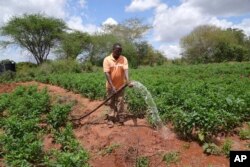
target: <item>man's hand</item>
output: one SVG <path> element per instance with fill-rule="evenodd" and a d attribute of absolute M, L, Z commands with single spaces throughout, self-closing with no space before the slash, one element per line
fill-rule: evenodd
<path fill-rule="evenodd" d="M 131 81 L 127 81 L 127 83 L 125 83 L 129 86 L 128 87 L 132 88 L 134 86 Z"/>
<path fill-rule="evenodd" d="M 111 90 L 114 95 L 117 91 L 115 87 L 113 86 L 111 86 Z"/>

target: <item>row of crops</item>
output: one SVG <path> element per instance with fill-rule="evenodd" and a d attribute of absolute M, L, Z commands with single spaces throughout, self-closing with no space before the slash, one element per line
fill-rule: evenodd
<path fill-rule="evenodd" d="M 29 87 L 19 87 L 9 94 L 0 94 L 0 159 L 3 159 L 5 166 L 23 166 L 27 167 L 32 166 L 89 166 L 87 161 L 89 157 L 87 152 L 82 148 L 73 135 L 72 125 L 66 120 L 68 115 L 71 110 L 72 104 L 60 104 L 56 102 L 52 104 L 50 97 L 45 89 L 40 91 L 34 86 Z M 44 150 L 44 146 L 43 139 L 50 134 L 56 144 L 60 145 L 59 149 Z M 42 126 L 43 123 L 47 126 Z"/>
<path fill-rule="evenodd" d="M 157 106 L 162 119 L 166 122 L 171 122 L 178 133 L 184 137 L 192 136 L 195 134 L 201 134 L 205 136 L 210 136 L 215 135 L 221 132 L 229 132 L 234 128 L 240 125 L 245 121 L 250 121 L 250 63 L 232 63 L 201 65 L 179 65 L 167 65 L 155 67 L 145 67 L 129 71 L 131 80 L 135 80 L 140 82 L 146 86 L 151 93 Z M 92 73 L 75 74 L 73 73 L 55 74 L 35 77 L 38 81 L 61 86 L 72 91 L 78 92 L 91 99 L 102 99 L 105 95 L 105 78 L 102 71 Z M 139 93 L 135 90 L 127 90 L 127 101 L 129 105 L 129 109 L 134 113 L 138 113 L 147 109 L 146 105 Z"/>
<path fill-rule="evenodd" d="M 250 121 L 250 62 L 243 63 L 228 63 L 201 65 L 168 65 L 153 67 L 144 67 L 130 71 L 130 76 L 131 80 L 135 80 L 140 82 L 148 88 L 154 99 L 161 117 L 166 122 L 171 122 L 178 134 L 184 137 L 191 137 L 200 135 L 208 137 L 215 135 L 221 132 L 229 132 L 244 122 Z M 80 93 L 84 96 L 93 99 L 103 99 L 105 95 L 105 78 L 103 72 L 100 70 L 92 73 L 55 73 L 43 75 L 35 75 L 29 78 L 29 79 L 60 86 L 72 91 Z M 127 89 L 126 98 L 129 110 L 135 114 L 145 112 L 147 107 L 139 92 L 133 89 Z M 17 79 L 25 80 L 23 77 Z"/>
<path fill-rule="evenodd" d="M 208 65 L 184 66 L 161 67 L 150 69 L 143 69 L 139 72 L 134 74 L 134 78 L 146 85 L 153 95 L 159 111 L 163 120 L 172 122 L 176 131 L 182 136 L 187 137 L 191 137 L 195 134 L 203 135 L 208 137 L 223 132 L 230 132 L 236 127 L 242 124 L 242 122 L 250 120 L 250 63 L 239 63 L 237 64 L 214 64 Z"/>

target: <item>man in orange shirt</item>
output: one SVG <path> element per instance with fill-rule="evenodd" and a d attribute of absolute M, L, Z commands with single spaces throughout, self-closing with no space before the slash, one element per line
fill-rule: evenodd
<path fill-rule="evenodd" d="M 104 59 L 103 64 L 103 69 L 107 80 L 106 84 L 106 88 L 108 96 L 112 95 L 114 93 L 126 83 L 131 87 L 134 86 L 129 82 L 128 67 L 128 63 L 127 58 L 121 55 L 122 51 L 122 45 L 118 43 L 114 43 L 112 53 Z M 114 115 L 118 120 L 121 125 L 123 125 L 124 120 L 119 115 L 124 112 L 124 91 L 121 91 L 111 98 L 110 105 L 111 109 L 114 111 Z M 113 125 L 113 122 L 109 122 L 110 127 L 114 126 Z"/>

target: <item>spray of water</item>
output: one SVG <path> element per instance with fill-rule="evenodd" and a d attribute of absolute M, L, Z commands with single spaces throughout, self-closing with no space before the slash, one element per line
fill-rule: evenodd
<path fill-rule="evenodd" d="M 151 94 L 148 90 L 144 85 L 137 81 L 133 81 L 132 83 L 134 88 L 138 90 L 142 95 L 143 96 L 146 103 L 148 107 L 148 113 L 151 117 L 153 124 L 155 124 L 157 128 L 157 130 L 161 132 L 161 133 L 165 139 L 169 137 L 170 131 L 167 127 L 165 127 L 159 115 L 157 107 L 153 99 Z"/>
<path fill-rule="evenodd" d="M 157 127 L 163 124 L 162 123 L 162 122 L 159 116 L 158 111 L 158 110 L 154 101 L 151 94 L 144 85 L 137 81 L 133 81 L 132 83 L 134 88 L 138 90 L 138 91 L 143 97 L 148 107 L 148 112 L 150 113 L 148 113 L 151 117 L 152 121 Z"/>

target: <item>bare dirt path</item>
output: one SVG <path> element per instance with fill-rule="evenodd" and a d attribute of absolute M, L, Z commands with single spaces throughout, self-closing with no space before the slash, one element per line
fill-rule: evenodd
<path fill-rule="evenodd" d="M 202 147 L 196 142 L 189 142 L 181 140 L 177 137 L 170 127 L 168 125 L 168 130 L 165 135 L 149 126 L 145 119 L 138 119 L 138 126 L 134 126 L 133 121 L 127 121 L 124 126 L 115 125 L 113 128 L 109 128 L 103 118 L 106 113 L 110 110 L 107 106 L 103 106 L 95 112 L 81 121 L 82 125 L 74 129 L 74 134 L 83 147 L 89 151 L 90 155 L 90 164 L 94 167 L 131 167 L 135 166 L 136 158 L 147 156 L 149 159 L 149 167 L 163 167 L 167 166 L 180 167 L 206 167 L 210 166 L 217 167 L 229 167 L 229 160 L 224 156 L 217 156 L 211 155 L 209 156 L 203 153 Z M 17 85 L 38 85 L 39 88 L 47 87 L 49 94 L 55 99 L 63 101 L 75 101 L 76 103 L 72 110 L 71 115 L 77 116 L 91 110 L 101 103 L 103 101 L 90 101 L 89 99 L 85 98 L 80 95 L 57 86 L 34 82 L 26 82 L 22 83 L 0 84 L 0 93 L 11 92 Z M 163 155 L 167 153 L 177 153 L 178 158 L 175 163 L 170 163 L 168 166 L 163 159 Z M 246 149 L 243 142 L 239 140 L 239 138 L 235 136 L 231 138 L 234 140 L 234 148 L 238 150 L 242 150 Z M 45 148 L 56 147 L 52 142 L 51 138 L 48 135 L 45 139 Z M 167 138 L 164 137 L 166 134 Z"/>

